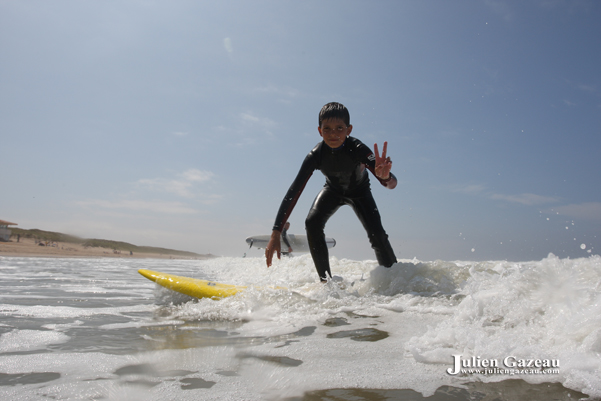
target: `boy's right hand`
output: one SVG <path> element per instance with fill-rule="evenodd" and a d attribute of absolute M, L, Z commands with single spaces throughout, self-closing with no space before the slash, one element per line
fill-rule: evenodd
<path fill-rule="evenodd" d="M 274 252 L 277 251 L 277 255 L 278 259 L 281 259 L 281 244 L 280 242 L 281 232 L 277 231 L 278 230 L 273 230 L 270 240 L 265 250 L 265 252 L 267 267 L 271 267 Z"/>

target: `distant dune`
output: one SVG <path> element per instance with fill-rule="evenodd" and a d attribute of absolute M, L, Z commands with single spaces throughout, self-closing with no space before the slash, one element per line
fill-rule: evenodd
<path fill-rule="evenodd" d="M 85 239 L 66 234 L 36 229 L 27 230 L 16 228 L 11 228 L 12 234 L 9 242 L 0 242 L 0 256 L 61 257 L 114 257 L 192 259 L 206 259 L 216 257 L 210 254 L 203 254 L 157 247 L 139 246 L 124 242 L 99 239 Z"/>

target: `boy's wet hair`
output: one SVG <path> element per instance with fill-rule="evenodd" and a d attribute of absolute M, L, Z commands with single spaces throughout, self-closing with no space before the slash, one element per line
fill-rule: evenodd
<path fill-rule="evenodd" d="M 321 127 L 323 121 L 334 118 L 341 119 L 348 127 L 350 124 L 350 115 L 348 109 L 343 105 L 337 102 L 331 102 L 323 106 L 319 114 L 319 126 Z"/>

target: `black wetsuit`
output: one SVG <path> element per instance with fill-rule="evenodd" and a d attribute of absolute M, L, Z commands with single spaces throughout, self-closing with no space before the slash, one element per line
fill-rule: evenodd
<path fill-rule="evenodd" d="M 326 176 L 326 184 L 315 199 L 305 222 L 310 250 L 320 279 L 326 280 L 328 274 L 331 278 L 328 250 L 325 240 L 324 227 L 329 218 L 343 205 L 351 205 L 365 229 L 380 265 L 389 267 L 396 262 L 396 257 L 381 222 L 381 218 L 371 192 L 369 179 L 366 168 L 385 186 L 389 180 L 382 180 L 375 176 L 375 158 L 371 150 L 359 140 L 349 136 L 340 148 L 332 149 L 322 141 L 307 155 L 295 179 L 280 206 L 273 229 L 281 232 L 307 182 L 315 170 L 319 170 Z"/>

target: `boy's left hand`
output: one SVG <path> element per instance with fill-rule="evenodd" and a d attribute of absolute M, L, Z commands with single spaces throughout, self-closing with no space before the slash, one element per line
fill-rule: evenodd
<path fill-rule="evenodd" d="M 265 249 L 266 263 L 269 268 L 272 264 L 273 256 L 276 252 L 278 259 L 281 259 L 281 245 L 280 241 L 281 231 L 273 230 L 270 240 L 268 244 Z"/>
<path fill-rule="evenodd" d="M 375 161 L 375 173 L 378 178 L 385 180 L 389 178 L 392 164 L 390 157 L 386 157 L 387 151 L 387 142 L 384 142 L 382 156 L 379 155 L 378 145 L 374 143 Z"/>

